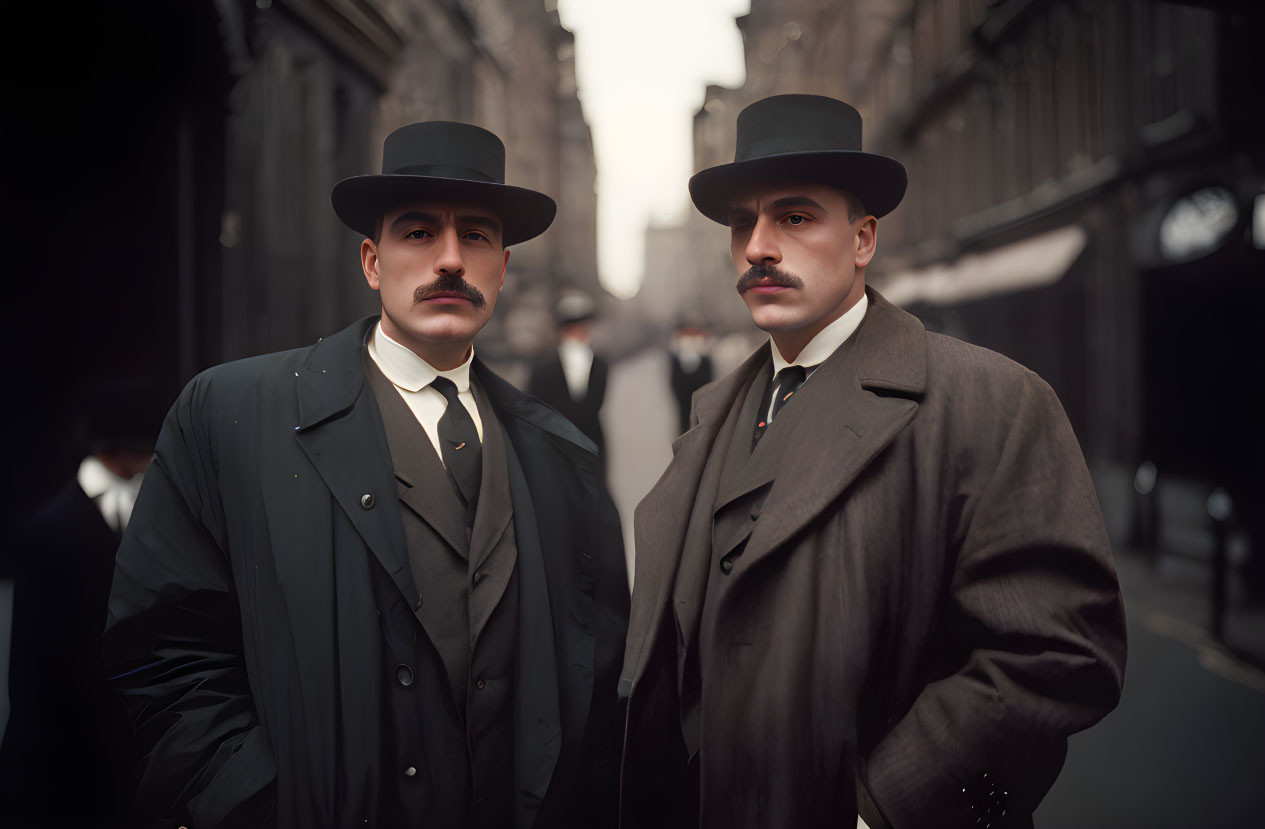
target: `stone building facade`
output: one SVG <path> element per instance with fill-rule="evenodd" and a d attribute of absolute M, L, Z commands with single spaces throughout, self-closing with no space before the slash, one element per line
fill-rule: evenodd
<path fill-rule="evenodd" d="M 311 333 L 335 329 L 351 308 L 366 314 L 376 308 L 376 298 L 360 283 L 357 238 L 339 223 L 328 206 L 328 190 L 343 176 L 379 170 L 381 140 L 399 125 L 421 120 L 444 119 L 472 122 L 496 132 L 507 144 L 507 180 L 554 195 L 560 209 L 552 231 L 512 251 L 502 312 L 484 334 L 489 352 L 508 354 L 514 345 L 532 347 L 540 315 L 526 314 L 528 332 L 515 344 L 503 324 L 518 305 L 543 308 L 565 287 L 596 289 L 595 165 L 591 137 L 576 95 L 572 36 L 538 0 L 384 0 L 370 5 L 279 1 L 253 14 L 259 41 L 250 67 L 231 91 L 240 104 L 230 110 L 230 158 L 243 167 L 230 173 L 226 214 L 257 233 L 225 253 L 226 298 L 231 305 L 254 293 L 242 307 L 251 321 L 243 323 L 228 305 L 224 314 L 224 357 L 256 353 L 307 340 Z M 302 297 L 291 315 L 277 313 L 281 295 Z"/>
<path fill-rule="evenodd" d="M 21 160 L 6 194 L 7 212 L 77 217 L 71 232 L 45 222 L 11 223 L 14 272 L 51 272 L 57 279 L 14 286 L 14 307 L 26 310 L 8 331 L 14 350 L 29 348 L 15 378 L 35 390 L 36 405 L 13 414 L 16 432 L 28 436 L 13 467 L 12 484 L 36 500 L 77 463 L 83 448 L 74 438 L 91 382 L 126 376 L 156 402 L 137 409 L 137 418 L 155 421 L 194 372 L 219 362 L 309 343 L 377 309 L 377 298 L 364 283 L 358 258 L 359 238 L 339 222 L 329 204 L 329 191 L 341 177 L 379 171 L 383 137 L 403 123 L 426 119 L 462 120 L 488 127 L 506 140 L 508 180 L 549 193 L 560 203 L 551 232 L 513 250 L 501 309 L 480 340 L 483 355 L 501 361 L 545 345 L 550 337 L 548 313 L 557 294 L 570 286 L 597 292 L 595 165 L 591 137 L 576 94 L 573 38 L 539 0 L 127 0 L 119 3 L 29 4 L 16 8 L 5 29 L 5 74 L 14 92 L 8 136 Z M 34 68 L 20 62 L 30 42 L 45 44 L 56 57 Z"/>
<path fill-rule="evenodd" d="M 935 328 L 1006 353 L 1042 374 L 1056 388 L 1091 460 L 1124 492 L 1139 461 L 1154 460 L 1163 470 L 1231 488 L 1240 504 L 1259 500 L 1265 444 L 1242 404 L 1237 376 L 1258 362 L 1251 316 L 1265 298 L 1265 232 L 1261 228 L 1265 177 L 1265 119 L 1257 102 L 1265 98 L 1262 52 L 1250 40 L 1262 21 L 1258 3 L 1058 0 L 753 0 L 750 13 L 737 21 L 746 45 L 747 80 L 740 89 L 710 87 L 694 123 L 697 169 L 732 160 L 735 116 L 744 105 L 769 94 L 799 92 L 833 95 L 852 102 L 864 116 L 866 149 L 897 157 L 910 171 L 910 188 L 901 208 L 880 222 L 880 253 L 869 274 L 873 284 Z M 722 325 L 750 325 L 733 291 L 733 266 L 705 255 L 696 258 L 696 293 Z M 694 214 L 685 223 L 701 249 L 727 250 L 727 233 Z"/>

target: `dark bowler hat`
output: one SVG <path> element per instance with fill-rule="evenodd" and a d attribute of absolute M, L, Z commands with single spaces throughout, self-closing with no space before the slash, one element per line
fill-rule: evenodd
<path fill-rule="evenodd" d="M 786 182 L 806 182 L 830 185 L 853 194 L 869 213 L 879 218 L 893 210 L 900 202 L 907 187 L 907 174 L 902 164 L 885 156 L 861 151 L 862 120 L 855 108 L 836 99 L 815 95 L 789 94 L 765 98 L 744 108 L 738 116 L 735 162 L 706 169 L 693 176 L 688 184 L 694 204 L 708 218 L 726 225 L 733 199 L 751 187 Z"/>
<path fill-rule="evenodd" d="M 586 294 L 578 292 L 570 292 L 563 295 L 555 307 L 555 316 L 559 325 L 566 325 L 590 320 L 596 315 L 597 307 L 593 299 Z"/>
<path fill-rule="evenodd" d="M 341 221 L 369 238 L 387 210 L 413 201 L 428 200 L 469 202 L 491 209 L 502 224 L 502 245 L 509 246 L 532 238 L 546 231 L 556 214 L 556 204 L 549 196 L 535 191 L 504 184 L 505 148 L 498 136 L 480 127 L 458 122 L 434 121 L 408 124 L 394 131 L 384 141 L 382 175 L 355 176 L 338 181 L 331 194 L 333 206 Z"/>

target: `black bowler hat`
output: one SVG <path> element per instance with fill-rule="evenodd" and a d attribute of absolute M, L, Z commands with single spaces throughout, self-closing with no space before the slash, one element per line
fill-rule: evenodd
<path fill-rule="evenodd" d="M 372 238 L 377 223 L 388 209 L 419 200 L 464 201 L 489 208 L 502 223 L 502 242 L 505 247 L 525 241 L 545 232 L 556 214 L 556 204 L 549 196 L 532 190 L 504 184 L 505 148 L 498 136 L 484 129 L 460 122 L 434 121 L 409 124 L 392 132 L 384 141 L 382 175 L 355 176 L 338 181 L 330 196 L 338 217 L 352 229 Z"/>
<path fill-rule="evenodd" d="M 860 200 L 866 211 L 878 218 L 892 211 L 901 202 L 907 186 L 907 174 L 902 164 L 885 156 L 861 151 L 862 120 L 856 109 L 840 100 L 815 95 L 789 94 L 765 98 L 744 108 L 738 116 L 735 162 L 702 170 L 690 179 L 689 188 L 696 207 L 708 218 L 726 225 L 733 199 L 751 187 L 786 182 L 827 184 L 848 192 Z"/>
<path fill-rule="evenodd" d="M 585 293 L 575 292 L 570 292 L 563 295 L 555 307 L 555 317 L 559 325 L 567 325 L 590 320 L 596 315 L 597 307 L 593 299 Z"/>

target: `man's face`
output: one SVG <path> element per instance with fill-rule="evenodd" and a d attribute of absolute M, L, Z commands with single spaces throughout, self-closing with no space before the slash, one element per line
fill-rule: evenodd
<path fill-rule="evenodd" d="M 442 363 L 462 362 L 475 335 L 490 318 L 503 283 L 509 252 L 502 247 L 500 222 L 488 209 L 468 204 L 418 202 L 386 212 L 377 243 L 366 239 L 362 244 L 362 264 L 369 286 L 381 294 L 383 331 L 441 369 L 453 367 Z"/>
<path fill-rule="evenodd" d="M 876 222 L 872 216 L 849 218 L 850 199 L 841 191 L 825 185 L 790 184 L 760 187 L 735 200 L 730 209 L 731 254 L 739 279 L 737 288 L 758 327 L 773 334 L 781 349 L 783 338 L 800 347 L 854 305 L 864 293 L 864 269 L 872 257 L 876 246 Z"/>

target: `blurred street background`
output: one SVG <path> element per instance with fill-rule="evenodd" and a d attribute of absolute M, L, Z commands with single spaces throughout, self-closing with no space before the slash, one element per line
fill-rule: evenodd
<path fill-rule="evenodd" d="M 732 160 L 735 116 L 748 103 L 771 94 L 806 91 L 845 99 L 863 114 L 866 149 L 899 158 L 911 176 L 904 204 L 882 222 L 870 283 L 933 329 L 1004 353 L 1042 375 L 1059 394 L 1089 460 L 1116 552 L 1131 629 L 1124 701 L 1102 724 L 1073 739 L 1064 773 L 1037 814 L 1037 827 L 1265 827 L 1265 429 L 1260 428 L 1265 254 L 1265 5 L 1255 0 L 645 0 L 118 0 L 10 5 L 4 26 L 6 327 L 4 503 L 18 526 L 75 475 L 103 409 L 151 431 L 193 374 L 220 362 L 309 344 L 379 309 L 360 272 L 357 236 L 334 217 L 328 192 L 341 177 L 379 171 L 382 138 L 401 124 L 436 118 L 478 123 L 506 140 L 508 182 L 553 194 L 560 212 L 548 234 L 513 249 L 499 309 L 476 343 L 480 356 L 518 385 L 556 348 L 555 307 L 566 294 L 593 299 L 592 346 L 612 367 L 603 411 L 610 487 L 621 510 L 632 561 L 632 510 L 667 465 L 679 426 L 672 360 L 693 367 L 704 352 L 718 378 L 763 342 L 736 293 L 726 231 L 689 207 L 685 181 L 693 171 Z M 0 557 L 0 634 L 12 603 L 13 554 Z M 7 680 L 8 635 L 0 636 L 0 690 Z M 0 691 L 0 724 L 10 719 L 10 700 Z"/>

